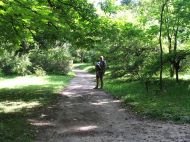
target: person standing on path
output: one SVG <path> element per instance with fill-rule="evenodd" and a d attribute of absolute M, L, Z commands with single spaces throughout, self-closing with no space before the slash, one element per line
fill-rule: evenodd
<path fill-rule="evenodd" d="M 106 67 L 106 61 L 105 61 L 103 56 L 100 56 L 100 61 L 96 63 L 95 70 L 96 68 L 96 85 L 94 89 L 98 89 L 99 83 L 99 79 L 101 83 L 101 85 L 100 89 L 103 89 L 103 79 Z"/>

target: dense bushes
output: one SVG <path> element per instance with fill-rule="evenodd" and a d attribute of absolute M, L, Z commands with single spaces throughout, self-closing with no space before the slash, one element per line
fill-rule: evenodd
<path fill-rule="evenodd" d="M 11 74 L 24 75 L 32 73 L 30 72 L 30 68 L 32 65 L 32 63 L 31 63 L 29 58 L 27 54 L 25 55 L 20 56 L 16 55 L 16 57 L 14 52 L 12 52 L 10 53 L 5 50 L 1 56 L 0 59 L 0 65 L 1 69 L 4 74 Z"/>
<path fill-rule="evenodd" d="M 36 67 L 42 67 L 46 72 L 51 73 L 62 74 L 66 74 L 71 70 L 72 64 L 72 59 L 70 55 L 66 49 L 62 48 L 53 48 L 55 49 L 43 50 L 34 50 L 30 52 L 30 57 L 32 62 L 35 68 Z"/>
<path fill-rule="evenodd" d="M 15 52 L 9 52 L 5 50 L 2 54 L 0 58 L 0 67 L 1 71 L 5 74 L 10 74 L 23 75 L 32 74 L 42 75 L 46 73 L 66 74 L 71 70 L 72 64 L 72 59 L 70 55 L 65 48 L 55 48 L 54 49 L 44 50 L 35 49 L 30 51 L 29 53 L 22 55 L 15 55 Z"/>

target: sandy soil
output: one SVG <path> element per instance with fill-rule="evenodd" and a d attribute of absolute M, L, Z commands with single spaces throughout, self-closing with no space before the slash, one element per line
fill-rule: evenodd
<path fill-rule="evenodd" d="M 94 80 L 95 76 L 80 70 L 75 70 L 76 76 L 71 82 L 69 86 L 62 92 L 59 101 L 56 105 L 56 109 L 54 108 L 52 112 L 47 111 L 46 114 L 41 114 L 41 120 L 33 120 L 34 125 L 41 126 L 39 133 L 37 136 L 36 142 L 190 142 L 190 125 L 188 124 L 180 125 L 169 122 L 162 122 L 153 120 L 143 119 L 137 117 L 127 108 L 122 107 L 122 103 L 119 101 L 114 99 L 108 94 L 107 94 L 101 90 L 96 90 L 92 89 L 95 84 Z M 49 114 L 52 117 L 48 117 Z"/>

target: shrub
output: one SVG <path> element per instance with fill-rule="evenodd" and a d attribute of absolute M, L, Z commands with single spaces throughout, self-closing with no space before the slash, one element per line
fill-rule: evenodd
<path fill-rule="evenodd" d="M 23 75 L 30 74 L 29 67 L 31 67 L 32 63 L 31 63 L 29 58 L 27 54 L 25 55 L 20 56 L 16 55 L 16 57 L 14 52 L 8 52 L 5 50 L 0 58 L 0 67 L 3 73 L 6 74 L 12 74 Z"/>
<path fill-rule="evenodd" d="M 17 56 L 15 56 L 15 58 L 14 63 L 15 61 L 13 68 L 13 73 L 20 75 L 24 75 L 31 74 L 30 70 L 29 72 L 29 67 L 32 66 L 32 63 L 31 63 L 29 58 L 27 54 L 23 55 L 21 57 Z"/>
<path fill-rule="evenodd" d="M 42 67 L 38 66 L 34 67 L 33 68 L 35 75 L 39 76 L 43 76 L 47 74 L 46 73 L 43 69 Z"/>
<path fill-rule="evenodd" d="M 72 66 L 72 59 L 67 49 L 63 48 L 54 48 L 52 49 L 44 50 L 36 49 L 30 52 L 30 55 L 31 61 L 35 67 L 36 66 L 41 67 L 43 69 L 47 72 L 50 73 L 62 74 L 66 74 L 71 70 Z"/>

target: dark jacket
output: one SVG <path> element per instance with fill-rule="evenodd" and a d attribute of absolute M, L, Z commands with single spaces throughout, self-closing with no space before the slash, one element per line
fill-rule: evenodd
<path fill-rule="evenodd" d="M 96 67 L 96 72 L 105 72 L 106 68 L 106 61 L 99 61 L 101 62 L 97 62 Z"/>

